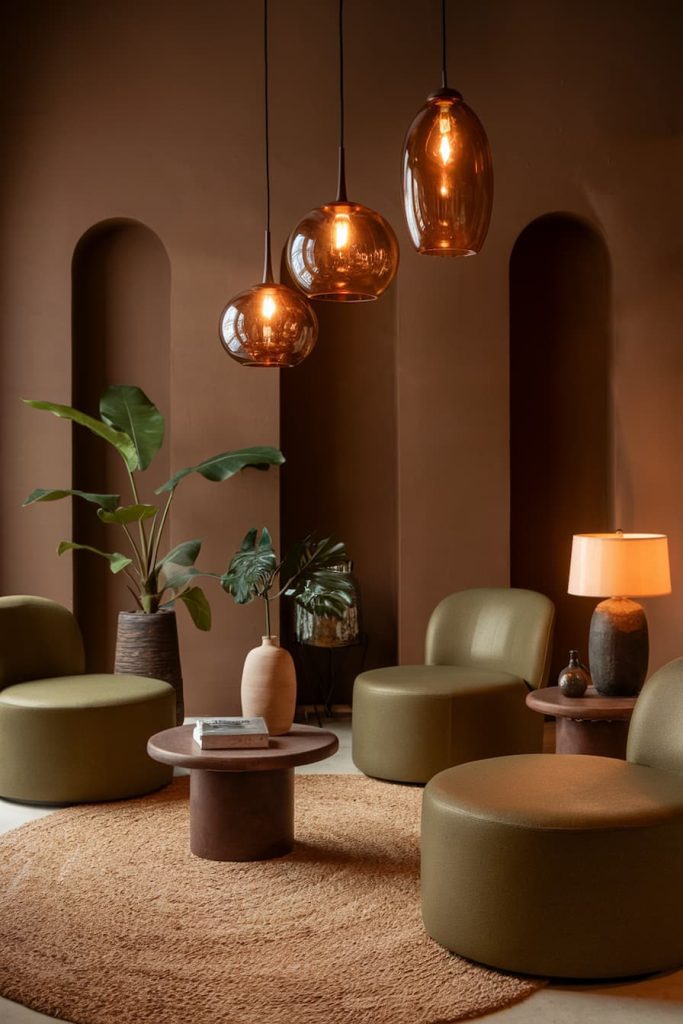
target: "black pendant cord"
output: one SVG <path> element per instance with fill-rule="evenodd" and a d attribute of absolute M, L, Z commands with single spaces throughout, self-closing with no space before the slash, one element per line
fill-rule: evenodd
<path fill-rule="evenodd" d="M 270 230 L 271 222 L 271 201 L 270 178 L 269 147 L 269 70 L 268 37 L 268 0 L 264 0 L 264 95 L 265 127 L 265 168 L 266 190 L 266 221 L 263 284 L 269 284 L 273 283 Z"/>
<path fill-rule="evenodd" d="M 441 5 L 441 17 L 442 39 L 442 89 L 447 89 L 447 61 L 446 38 L 446 0 L 442 0 Z"/>
<path fill-rule="evenodd" d="M 344 55 L 343 32 L 343 0 L 339 0 L 339 15 L 338 22 L 339 44 L 339 89 L 340 111 L 340 135 L 337 202 L 347 202 L 345 171 L 345 124 L 344 89 Z"/>

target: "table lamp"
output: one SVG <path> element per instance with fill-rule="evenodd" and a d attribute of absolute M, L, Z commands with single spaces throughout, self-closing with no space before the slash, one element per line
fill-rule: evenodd
<path fill-rule="evenodd" d="M 648 629 L 644 608 L 629 598 L 662 595 L 671 592 L 667 537 L 660 534 L 626 533 L 619 531 L 612 533 L 580 534 L 573 536 L 568 592 L 573 595 L 607 597 L 595 607 L 591 621 L 589 637 L 589 666 L 595 689 L 603 695 L 633 696 L 639 692 L 646 677 L 649 653 Z"/>

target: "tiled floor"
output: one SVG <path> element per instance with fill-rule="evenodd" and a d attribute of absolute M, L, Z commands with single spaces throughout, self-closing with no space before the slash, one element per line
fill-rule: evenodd
<path fill-rule="evenodd" d="M 528 1000 L 506 1010 L 480 1019 L 496 1024 L 673 1024 L 683 1023 L 683 970 L 672 974 L 625 984 L 567 985 L 553 985 L 541 990 Z M 349 719 L 338 719 L 325 724 L 339 735 L 340 748 L 333 758 L 296 770 L 300 772 L 331 773 L 351 773 L 356 771 L 351 760 L 351 732 Z M 27 807 L 0 800 L 0 833 L 52 812 L 45 809 Z M 39 1024 L 53 1019 L 6 1000 L 0 999 L 0 1024 Z M 551 748 L 552 736 L 548 734 L 546 748 Z M 131 1021 L 121 1021 L 120 1024 L 136 1024 Z"/>

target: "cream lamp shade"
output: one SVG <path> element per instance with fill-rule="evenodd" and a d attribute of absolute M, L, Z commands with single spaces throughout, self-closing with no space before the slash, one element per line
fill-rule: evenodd
<path fill-rule="evenodd" d="M 583 596 L 612 597 L 643 597 L 667 594 L 671 592 L 667 536 L 662 534 L 618 533 L 577 534 L 573 538 L 568 589 L 569 594 Z"/>

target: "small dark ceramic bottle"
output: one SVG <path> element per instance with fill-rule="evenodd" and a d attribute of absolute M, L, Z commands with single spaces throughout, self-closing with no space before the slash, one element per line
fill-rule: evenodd
<path fill-rule="evenodd" d="M 580 663 L 578 651 L 572 650 L 570 653 L 570 658 L 569 665 L 564 668 L 560 673 L 558 679 L 558 685 L 564 696 L 574 698 L 583 696 L 590 682 L 590 678 L 587 672 Z"/>

